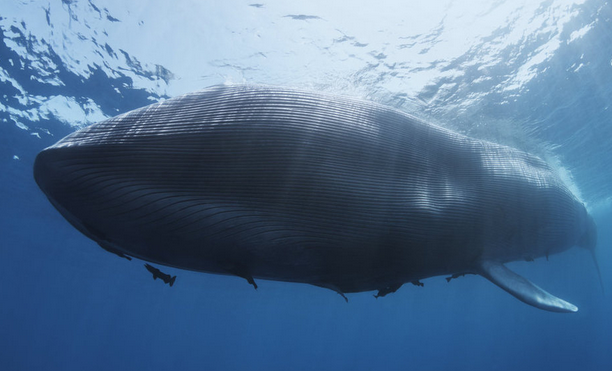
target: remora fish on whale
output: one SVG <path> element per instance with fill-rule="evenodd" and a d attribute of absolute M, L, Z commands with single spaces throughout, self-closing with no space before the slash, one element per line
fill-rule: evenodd
<path fill-rule="evenodd" d="M 513 148 L 471 138 L 422 121 L 394 109 L 359 100 L 267 86 L 217 86 L 138 109 L 76 131 L 36 156 L 34 177 L 51 202 L 73 226 L 111 252 L 181 269 L 242 276 L 255 285 L 254 278 L 307 283 L 345 293 L 378 290 L 380 296 L 395 291 L 404 283 L 440 275 L 480 274 L 527 304 L 550 311 L 575 312 L 577 307 L 552 295 L 505 267 L 503 263 L 546 256 L 577 246 L 593 250 L 596 243 L 596 226 L 584 207 L 542 159 Z"/>

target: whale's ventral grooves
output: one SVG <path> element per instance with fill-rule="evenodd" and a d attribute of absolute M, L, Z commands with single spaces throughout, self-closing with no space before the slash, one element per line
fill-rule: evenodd
<path fill-rule="evenodd" d="M 595 229 L 586 211 L 543 160 L 509 147 L 472 139 L 380 105 L 357 100 L 276 87 L 239 85 L 214 87 L 141 108 L 77 131 L 40 153 L 35 162 L 34 177 L 53 205 L 77 228 L 109 251 L 183 269 L 259 278 L 309 283 L 344 293 L 371 290 L 394 292 L 402 284 L 433 276 L 482 272 L 483 262 L 503 263 L 552 254 L 576 245 Z M 510 293 L 524 300 L 532 293 Z"/>

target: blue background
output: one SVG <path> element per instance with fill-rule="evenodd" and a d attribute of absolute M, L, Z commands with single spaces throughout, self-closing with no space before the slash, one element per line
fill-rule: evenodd
<path fill-rule="evenodd" d="M 0 349 L 0 370 L 132 370 L 169 369 L 192 370 L 367 370 L 390 369 L 443 370 L 608 370 L 612 368 L 612 259 L 610 226 L 612 222 L 612 116 L 609 107 L 612 96 L 612 26 L 610 5 L 601 1 L 588 1 L 566 8 L 572 16 L 557 33 L 547 31 L 501 48 L 498 61 L 492 65 L 479 62 L 480 48 L 469 49 L 437 72 L 460 69 L 460 74 L 435 79 L 406 93 L 392 85 L 410 71 L 391 72 L 392 47 L 352 45 L 363 53 L 358 70 L 326 72 L 327 79 L 314 73 L 309 82 L 307 65 L 294 66 L 297 79 L 280 67 L 275 81 L 265 79 L 276 72 L 249 60 L 226 59 L 247 82 L 302 86 L 343 93 L 331 77 L 342 87 L 351 75 L 349 93 L 397 107 L 471 135 L 510 144 L 541 155 L 572 176 L 567 178 L 586 201 L 599 229 L 598 258 L 607 294 L 603 294 L 589 252 L 574 249 L 546 260 L 510 263 L 511 268 L 551 292 L 579 306 L 579 312 L 570 316 L 546 312 L 525 305 L 477 275 L 446 282 L 442 277 L 425 280 L 425 288 L 407 285 L 388 297 L 374 299 L 371 293 L 350 294 L 348 304 L 334 292 L 306 285 L 261 281 L 256 291 L 242 279 L 162 268 L 164 272 L 179 276 L 173 288 L 153 280 L 140 261 L 127 261 L 105 251 L 71 227 L 47 201 L 32 179 L 32 164 L 37 153 L 74 129 L 61 114 L 22 115 L 24 111 L 43 112 L 42 102 L 57 96 L 72 97 L 82 109 L 92 100 L 106 118 L 193 87 L 179 82 L 188 79 L 190 72 L 155 65 L 155 61 L 140 62 L 127 51 L 113 51 L 125 63 L 112 74 L 103 64 L 90 64 L 88 75 L 71 67 L 66 51 L 36 35 L 63 27 L 52 22 L 51 4 L 32 2 L 16 6 L 0 20 L 0 104 Z M 273 19 L 279 11 L 277 22 L 299 25 L 293 31 L 316 44 L 321 22 L 330 29 L 338 18 L 310 13 L 274 8 L 274 3 L 257 6 L 239 1 L 231 5 Z M 109 34 L 135 13 L 111 13 L 102 2 L 63 1 L 56 7 L 74 22 L 86 23 L 88 11 L 105 22 Z M 504 90 L 510 76 L 517 76 L 548 41 L 559 38 L 558 46 L 532 70 L 535 74 L 517 90 Z M 230 72 L 219 74 L 224 67 L 210 61 L 202 65 L 200 87 L 238 79 Z M 47 24 L 29 25 L 19 17 L 31 10 L 47 16 Z M 550 3 L 542 3 L 536 14 L 557 22 Z M 316 57 L 338 63 L 339 56 L 320 48 Z M 112 45 L 99 43 L 100 55 L 111 61 Z M 35 79 L 46 72 L 63 82 L 59 85 Z M 210 5 L 210 17 L 232 17 L 229 13 Z M 501 25 L 492 38 L 511 32 L 511 26 Z M 588 29 L 579 39 L 572 39 L 573 31 Z M 296 54 L 315 52 L 301 48 L 295 39 Z M 214 26 L 220 37 L 233 31 Z M 153 87 L 138 85 L 138 79 L 155 83 Z M 364 58 L 380 59 L 378 65 Z M 482 38 L 482 49 L 490 40 Z"/>

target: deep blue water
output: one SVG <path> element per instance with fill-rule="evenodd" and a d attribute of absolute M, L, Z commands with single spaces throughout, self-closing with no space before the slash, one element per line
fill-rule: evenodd
<path fill-rule="evenodd" d="M 176 11 L 191 6 L 208 22 L 195 34 L 185 33 L 178 15 L 157 28 L 178 30 L 176 39 L 158 44 L 145 33 L 130 35 L 142 41 L 112 46 L 113 32 L 127 24 L 150 23 L 168 8 L 136 7 L 127 12 L 114 2 L 63 1 L 52 4 L 34 2 L 17 5 L 0 16 L 0 168 L 0 370 L 148 370 L 152 369 L 209 370 L 607 370 L 612 369 L 612 235 L 609 227 L 612 223 L 612 112 L 612 11 L 605 1 L 588 1 L 561 9 L 572 17 L 558 29 L 527 30 L 541 18 L 542 27 L 557 24 L 562 17 L 553 2 L 542 2 L 525 23 L 503 23 L 459 55 L 437 56 L 430 65 L 413 67 L 403 52 L 429 42 L 412 55 L 426 57 L 443 38 L 447 18 L 431 24 L 432 34 L 420 34 L 401 23 L 401 13 L 376 35 L 390 35 L 383 41 L 360 30 L 359 24 L 369 16 L 391 17 L 387 11 L 365 15 L 353 9 L 331 11 L 324 3 L 308 6 L 267 3 L 260 6 L 238 1 L 225 7 L 178 2 Z M 441 277 L 424 280 L 425 287 L 406 285 L 392 295 L 374 300 L 372 293 L 350 294 L 348 304 L 332 291 L 304 285 L 262 281 L 257 292 L 242 279 L 164 268 L 165 272 L 179 276 L 173 288 L 153 280 L 140 261 L 127 261 L 107 252 L 72 228 L 48 202 L 31 178 L 35 154 L 78 127 L 95 121 L 95 111 L 106 118 L 194 88 L 243 79 L 248 82 L 287 85 L 355 95 L 403 109 L 464 133 L 509 144 L 545 157 L 571 175 L 571 183 L 586 201 L 599 229 L 598 257 L 606 293 L 602 293 L 590 254 L 577 249 L 545 259 L 510 264 L 513 270 L 581 308 L 575 315 L 544 312 L 523 304 L 481 277 L 469 276 L 448 283 Z M 200 62 L 195 72 L 177 61 L 202 56 L 190 53 L 194 38 L 201 38 L 204 49 L 217 53 Z M 485 53 L 518 29 L 526 33 L 518 42 L 500 46 L 491 63 Z M 72 107 L 62 101 L 54 111 L 44 104 L 55 97 L 75 98 Z M 527 69 L 535 74 L 515 89 L 505 89 Z M 183 43 L 176 57 L 164 57 L 170 51 L 144 52 Z M 432 73 L 424 85 L 410 79 L 423 69 Z M 40 13 L 40 23 L 30 25 L 29 13 Z M 411 11 L 406 5 L 395 4 L 398 13 Z M 535 58 L 548 44 L 547 58 Z M 475 12 L 484 19 L 494 10 Z M 91 24 L 76 33 L 77 26 Z M 288 61 L 304 61 L 287 67 Z M 354 16 L 356 25 L 346 20 Z"/>

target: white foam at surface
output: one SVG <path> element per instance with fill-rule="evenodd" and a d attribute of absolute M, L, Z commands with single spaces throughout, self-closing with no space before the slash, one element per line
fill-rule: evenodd
<path fill-rule="evenodd" d="M 14 78 L 10 77 L 6 70 L 0 67 L 0 82 L 8 82 L 15 88 L 20 91 L 20 93 L 22 96 L 26 94 L 25 90 L 21 87 L 21 86 Z"/>
<path fill-rule="evenodd" d="M 30 2 L 12 3 L 4 12 L 18 28 L 24 20 L 28 31 L 51 45 L 69 69 L 82 76 L 90 76 L 89 66 L 100 66 L 110 77 L 120 70 L 133 79 L 135 87 L 173 96 L 225 81 L 239 82 L 243 81 L 300 86 L 311 84 L 313 80 L 327 81 L 331 74 L 349 80 L 370 64 L 394 65 L 401 83 L 382 81 L 413 95 L 436 80 L 451 62 L 478 46 L 479 51 L 472 63 L 493 64 L 502 62 L 499 56 L 507 46 L 520 44 L 527 39 L 550 33 L 557 36 L 524 64 L 519 74 L 506 83 L 506 89 L 518 89 L 536 75 L 535 66 L 544 62 L 559 45 L 558 37 L 564 26 L 575 14 L 571 5 L 581 4 L 583 0 L 547 3 L 547 12 L 541 12 L 543 1 L 508 1 L 496 3 L 470 0 L 461 1 L 439 0 L 411 4 L 409 10 L 403 1 L 384 0 L 379 2 L 360 0 L 347 4 L 324 1 L 294 2 L 271 1 L 266 3 L 265 11 L 248 5 L 249 1 L 206 2 L 191 0 L 174 1 L 152 0 L 146 2 L 115 0 L 108 0 L 98 6 L 99 12 L 86 2 Z M 163 82 L 144 78 L 124 69 L 127 62 L 120 49 L 125 51 L 151 69 L 157 64 L 165 66 L 177 76 L 167 88 Z M 294 20 L 287 15 L 312 15 L 319 19 Z M 501 26 L 508 29 L 483 44 L 484 37 L 491 37 Z M 106 55 L 102 47 L 107 44 L 113 48 L 114 56 Z M 584 35 L 589 29 L 583 27 L 572 39 Z M 23 54 L 24 49 L 12 44 L 11 48 Z M 117 18 L 120 22 L 109 22 L 108 15 Z M 386 54 L 382 62 L 373 56 Z M 47 25 L 45 7 L 52 26 Z M 355 43 L 368 46 L 356 48 Z M 43 49 L 43 44 L 34 46 Z"/>
<path fill-rule="evenodd" d="M 50 45 L 57 54 L 68 70 L 86 78 L 91 75 L 90 67 L 99 67 L 109 76 L 117 76 L 116 72 L 119 71 L 132 78 L 135 88 L 156 89 L 156 84 L 148 79 L 136 74 L 129 68 L 125 68 L 127 64 L 125 57 L 114 45 L 120 40 L 125 39 L 124 35 L 117 35 L 117 39 L 113 41 L 106 34 L 105 28 L 112 23 L 107 19 L 106 14 L 102 15 L 98 14 L 88 2 L 72 2 L 68 4 L 61 2 L 33 2 L 12 3 L 8 10 L 3 10 L 4 24 L 9 23 L 27 36 L 31 34 L 39 40 L 30 44 L 34 52 L 44 55 Z M 10 27 L 4 26 L 5 39 L 8 47 L 20 54 L 25 59 L 29 58 L 27 50 L 10 39 L 16 37 L 17 33 L 10 30 Z M 43 56 L 42 60 L 38 57 L 31 61 L 35 68 L 38 64 L 38 71 L 52 70 L 56 67 L 50 59 Z M 106 44 L 110 45 L 114 50 L 114 58 L 101 52 Z M 47 25 L 46 14 L 47 8 L 51 26 Z M 154 69 L 154 66 L 143 63 L 145 68 Z M 129 18 L 129 14 L 124 14 L 125 18 Z"/>
<path fill-rule="evenodd" d="M 15 122 L 17 127 L 23 130 L 24 130 L 28 131 L 29 129 L 30 128 L 26 125 L 18 121 L 14 118 L 13 119 Z"/>
<path fill-rule="evenodd" d="M 25 98 L 27 105 L 34 107 L 27 109 L 17 109 L 0 104 L 0 111 L 4 111 L 9 113 L 11 119 L 15 122 L 16 126 L 23 130 L 31 130 L 23 121 L 32 122 L 36 122 L 45 119 L 55 118 L 72 127 L 80 128 L 88 125 L 108 118 L 94 101 L 89 98 L 84 104 L 79 104 L 73 97 L 55 96 L 49 97 L 33 96 Z M 51 133 L 46 129 L 41 130 L 51 136 Z"/>
<path fill-rule="evenodd" d="M 61 96 L 54 96 L 41 101 L 40 108 L 41 115 L 48 117 L 49 114 L 65 123 L 76 128 L 80 128 L 96 122 L 101 121 L 107 118 L 102 112 L 98 105 L 89 98 L 85 104 L 79 104 L 74 98 Z"/>
<path fill-rule="evenodd" d="M 568 44 L 576 40 L 581 38 L 585 35 L 592 29 L 593 25 L 589 24 L 576 31 L 572 32 L 568 40 L 567 41 Z"/>

